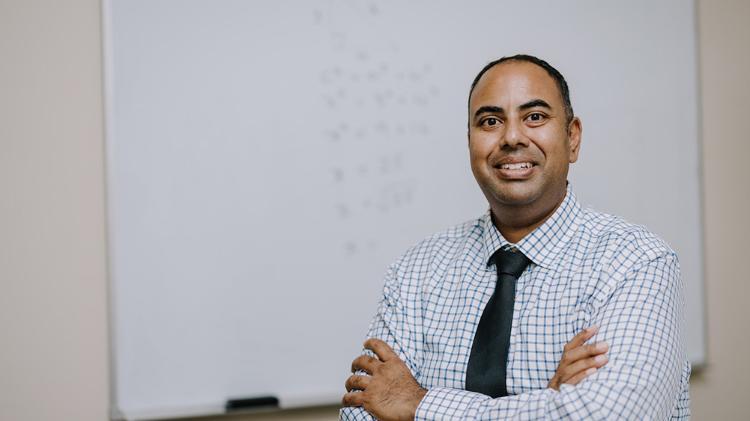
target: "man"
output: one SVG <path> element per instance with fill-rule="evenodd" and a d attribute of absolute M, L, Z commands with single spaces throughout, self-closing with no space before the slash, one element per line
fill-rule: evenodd
<path fill-rule="evenodd" d="M 582 209 L 567 182 L 568 167 L 578 159 L 582 126 L 573 113 L 566 81 L 555 68 L 535 57 L 520 55 L 493 61 L 478 74 L 470 90 L 468 139 L 472 171 L 491 208 L 485 216 L 428 238 L 404 254 L 387 272 L 381 304 L 370 328 L 366 354 L 354 360 L 341 413 L 342 419 L 549 419 L 660 419 L 689 417 L 688 383 L 690 367 L 685 355 L 681 328 L 683 300 L 677 255 L 651 232 L 612 216 Z M 583 345 L 590 339 L 600 342 Z"/>

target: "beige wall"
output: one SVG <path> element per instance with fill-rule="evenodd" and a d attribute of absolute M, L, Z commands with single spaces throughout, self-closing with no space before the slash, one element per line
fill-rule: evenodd
<path fill-rule="evenodd" d="M 108 406 L 105 237 L 102 144 L 102 112 L 100 74 L 100 23 L 97 0 L 57 1 L 0 1 L 0 342 L 0 420 L 103 420 Z"/>
<path fill-rule="evenodd" d="M 699 1 L 700 70 L 702 83 L 704 206 L 706 265 L 706 296 L 708 343 L 708 363 L 706 368 L 695 375 L 691 381 L 695 419 L 703 420 L 712 419 L 733 420 L 750 419 L 750 389 L 748 382 L 750 375 L 750 278 L 739 264 L 748 258 L 750 233 L 750 165 L 747 160 L 750 155 L 750 81 L 750 1 L 709 1 Z M 670 108 L 670 112 L 679 113 L 679 108 Z"/>
<path fill-rule="evenodd" d="M 108 403 L 105 218 L 99 0 L 0 0 L 0 339 L 0 420 L 60 420 L 97 421 L 106 419 Z M 750 137 L 744 129 L 750 117 L 750 18 L 750 1 L 698 1 L 703 107 L 703 156 L 705 188 L 706 290 L 708 327 L 708 365 L 692 380 L 694 419 L 747 419 L 750 409 L 747 381 L 750 376 L 750 337 L 747 326 L 750 322 L 750 279 L 737 267 L 750 249 L 744 241 L 750 237 L 750 166 L 745 162 L 750 154 Z M 321 420 L 336 417 L 334 407 L 277 414 L 231 417 L 235 420 Z M 680 105 L 664 100 L 664 124 L 681 124 Z"/>

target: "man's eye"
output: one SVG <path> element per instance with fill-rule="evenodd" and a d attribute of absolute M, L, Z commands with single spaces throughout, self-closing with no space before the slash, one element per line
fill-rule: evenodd
<path fill-rule="evenodd" d="M 484 120 L 484 125 L 489 126 L 494 126 L 498 124 L 499 122 L 497 118 L 496 118 L 491 117 Z"/>
<path fill-rule="evenodd" d="M 528 117 L 530 121 L 534 121 L 539 122 L 537 121 L 542 121 L 544 117 L 541 113 L 533 113 L 528 116 Z"/>

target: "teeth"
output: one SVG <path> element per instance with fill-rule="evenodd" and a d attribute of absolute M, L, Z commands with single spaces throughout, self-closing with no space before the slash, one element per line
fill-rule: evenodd
<path fill-rule="evenodd" d="M 515 170 L 520 169 L 531 168 L 532 164 L 528 162 L 523 162 L 525 163 L 502 164 L 500 168 L 502 169 L 506 169 Z"/>

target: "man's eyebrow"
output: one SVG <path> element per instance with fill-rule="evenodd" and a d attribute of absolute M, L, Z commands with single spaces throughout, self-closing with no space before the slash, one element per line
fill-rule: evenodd
<path fill-rule="evenodd" d="M 519 106 L 518 109 L 521 110 L 526 110 L 531 108 L 540 107 L 544 107 L 551 110 L 552 108 L 547 102 L 541 99 L 534 99 Z"/>
<path fill-rule="evenodd" d="M 474 116 L 475 118 L 484 113 L 494 113 L 503 114 L 504 112 L 503 108 L 502 107 L 485 105 L 481 107 L 475 112 Z"/>
<path fill-rule="evenodd" d="M 543 107 L 551 110 L 552 108 L 547 102 L 541 99 L 534 99 L 523 104 L 518 107 L 519 110 L 526 110 L 532 108 L 539 107 Z M 474 115 L 475 118 L 484 113 L 496 113 L 503 114 L 505 110 L 501 107 L 489 105 L 485 105 L 477 109 Z"/>

